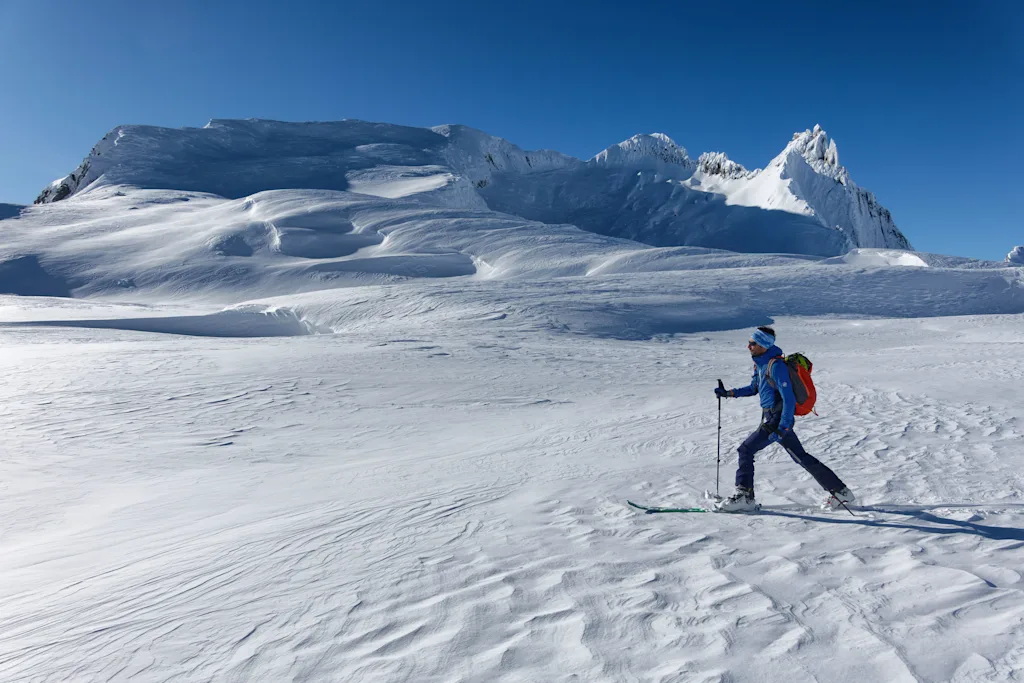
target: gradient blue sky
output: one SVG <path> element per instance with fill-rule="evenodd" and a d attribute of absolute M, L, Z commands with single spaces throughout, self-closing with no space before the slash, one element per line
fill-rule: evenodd
<path fill-rule="evenodd" d="M 1019 213 L 1024 92 L 1024 3 L 1008 0 L 870 2 L 603 2 L 599 1 L 433 2 L 278 2 L 221 0 L 158 2 L 111 0 L 0 0 L 0 202 L 29 203 L 46 183 L 71 171 L 110 128 L 127 123 L 199 127 L 211 118 L 260 117 L 287 120 L 363 119 L 424 126 L 460 122 L 503 137 L 525 148 L 551 148 L 585 158 L 638 132 L 665 132 L 695 155 L 716 149 L 749 167 L 764 166 L 796 132 L 820 123 L 837 142 L 841 159 L 857 184 L 874 191 L 918 250 L 1001 259 L 1012 246 L 1024 243 L 1024 221 Z"/>

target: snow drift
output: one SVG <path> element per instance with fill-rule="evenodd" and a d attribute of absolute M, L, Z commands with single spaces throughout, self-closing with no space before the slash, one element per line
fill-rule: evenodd
<path fill-rule="evenodd" d="M 768 314 L 801 312 L 916 316 L 1015 312 L 1024 309 L 1019 279 L 994 263 L 950 260 L 896 249 L 856 249 L 842 256 L 823 259 L 808 255 L 743 254 L 697 247 L 655 247 L 585 231 L 571 225 L 552 225 L 485 210 L 443 207 L 416 194 L 393 198 L 327 190 L 275 190 L 230 200 L 210 194 L 98 184 L 68 200 L 31 207 L 17 220 L 5 222 L 5 243 L 0 249 L 0 293 L 85 297 L 156 303 L 190 300 L 225 305 L 323 290 L 459 279 L 458 293 L 475 281 L 480 296 L 501 298 L 509 281 L 539 281 L 574 291 L 598 303 L 582 304 L 600 318 L 607 303 L 600 294 L 609 278 L 630 278 L 636 291 L 649 290 L 643 297 L 671 292 L 681 307 L 699 305 L 688 293 L 700 292 L 704 306 L 754 308 Z M 518 306 L 518 320 L 550 320 L 570 331 L 592 328 L 564 320 L 578 318 L 573 297 L 537 297 L 523 288 L 509 294 L 527 302 Z M 631 327 L 641 337 L 649 330 L 699 330 L 699 317 L 677 325 L 664 322 L 683 319 L 677 306 L 648 302 L 603 328 L 630 328 L 629 319 L 647 321 Z M 391 298 L 367 309 L 379 321 L 399 304 Z M 346 322 L 331 315 L 315 319 L 320 328 L 345 329 Z M 709 319 L 714 330 L 737 316 L 716 313 Z M 568 284 L 567 278 L 593 279 L 595 284 Z M 329 296 L 345 302 L 350 297 L 337 293 Z M 792 287 L 796 281 L 807 283 L 803 290 Z M 362 291 L 355 298 L 377 297 Z M 404 295 L 413 303 L 420 294 Z"/>
<path fill-rule="evenodd" d="M 824 260 L 820 263 L 841 263 L 864 266 L 895 266 L 918 267 L 928 267 L 929 265 L 922 256 L 912 252 L 895 250 L 867 249 L 855 249 L 841 256 Z"/>

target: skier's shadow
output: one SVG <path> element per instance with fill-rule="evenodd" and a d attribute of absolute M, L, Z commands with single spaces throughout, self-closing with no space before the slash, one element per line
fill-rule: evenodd
<path fill-rule="evenodd" d="M 868 506 L 855 508 L 856 517 L 848 515 L 842 517 L 829 515 L 828 517 L 803 514 L 776 509 L 762 509 L 760 514 L 834 524 L 847 525 L 851 524 L 882 528 L 893 528 L 938 534 L 970 534 L 994 540 L 1024 541 L 1024 528 L 991 526 L 969 521 L 950 519 L 933 514 L 930 510 L 955 508 L 1014 509 L 1024 510 L 1024 504 L 989 505 L 991 506 L 953 504 L 926 506 Z M 865 513 L 876 513 L 890 515 L 902 515 L 930 525 L 894 522 L 865 517 Z"/>

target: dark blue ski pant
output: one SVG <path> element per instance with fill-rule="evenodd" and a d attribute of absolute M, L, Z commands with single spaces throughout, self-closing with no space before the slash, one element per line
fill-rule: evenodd
<path fill-rule="evenodd" d="M 754 489 L 754 455 L 772 443 L 771 438 L 778 425 L 778 413 L 765 410 L 762 423 L 738 448 L 738 459 L 739 465 L 736 476 L 736 486 Z M 795 433 L 791 432 L 778 442 L 787 452 L 795 462 L 801 466 L 827 491 L 838 491 L 846 486 L 831 469 L 805 451 Z"/>

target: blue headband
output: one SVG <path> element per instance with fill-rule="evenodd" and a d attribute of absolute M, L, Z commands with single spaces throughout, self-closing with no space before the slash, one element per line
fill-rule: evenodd
<path fill-rule="evenodd" d="M 759 329 L 755 329 L 750 338 L 759 345 L 767 349 L 771 347 L 775 344 L 775 337 Z"/>

